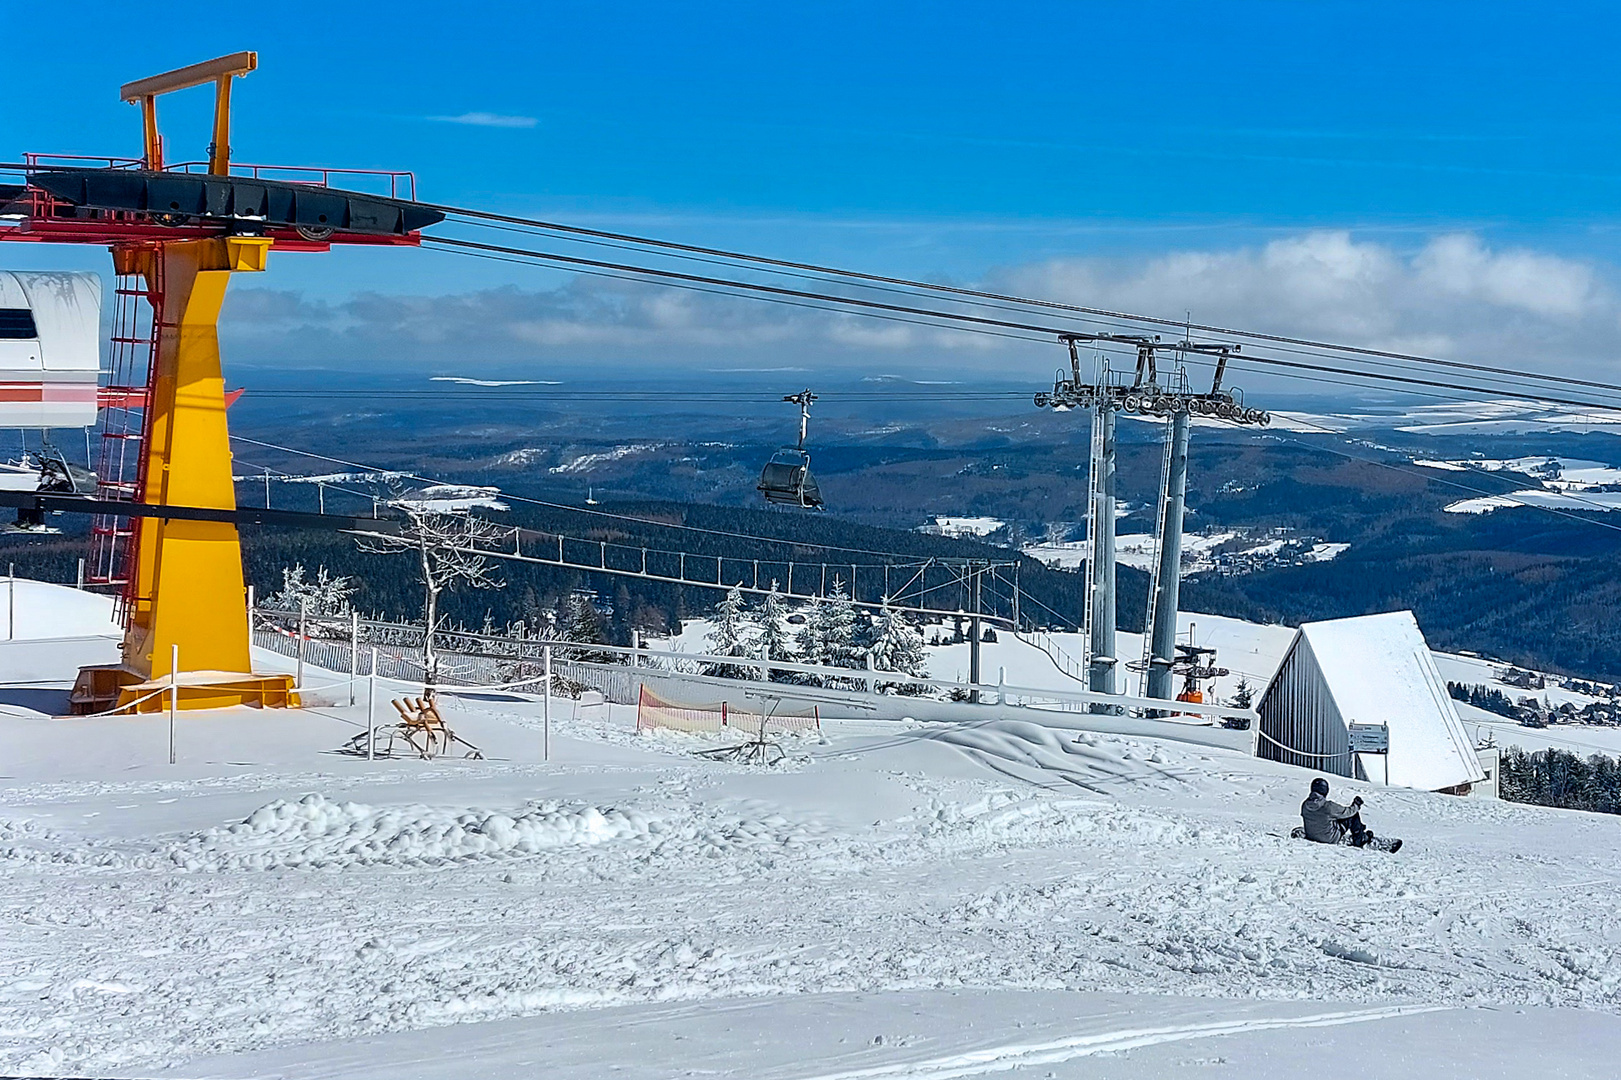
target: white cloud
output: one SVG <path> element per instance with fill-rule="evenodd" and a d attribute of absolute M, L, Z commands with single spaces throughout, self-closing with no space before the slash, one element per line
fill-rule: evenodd
<path fill-rule="evenodd" d="M 1494 255 L 1474 235 L 1456 234 L 1435 239 L 1418 255 L 1413 264 L 1420 280 L 1438 290 L 1460 297 L 1483 299 L 1503 307 L 1518 308 L 1541 316 L 1564 317 L 1579 315 L 1595 297 L 1595 280 L 1590 266 L 1519 249 Z"/>
<path fill-rule="evenodd" d="M 1621 309 L 1607 266 L 1524 249 L 1495 249 L 1474 234 L 1447 232 L 1408 249 L 1326 229 L 1302 233 L 1253 246 L 1210 250 L 1178 250 L 1132 258 L 1066 258 L 1004 269 L 983 283 L 997 291 L 1172 318 L 1191 312 L 1193 321 L 1392 350 L 1611 379 L 1616 377 L 1613 340 Z M 361 295 L 340 302 L 308 301 L 293 293 L 251 290 L 234 293 L 228 309 L 232 331 L 255 342 L 256 352 L 287 351 L 291 341 L 310 362 L 370 355 L 401 363 L 441 363 L 450 352 L 505 362 L 544 361 L 722 367 L 794 366 L 903 369 L 927 377 L 966 375 L 1047 379 L 1058 358 L 1058 347 L 716 295 L 582 276 L 546 292 L 507 287 L 438 297 Z"/>
<path fill-rule="evenodd" d="M 1189 311 L 1194 322 L 1495 364 L 1517 364 L 1542 370 L 1615 373 L 1613 330 L 1621 314 L 1621 300 L 1595 264 L 1525 249 L 1494 250 L 1475 234 L 1451 233 L 1434 236 L 1414 251 L 1357 238 L 1346 230 L 1324 230 L 1278 239 L 1260 246 L 1214 251 L 1175 252 L 1132 260 L 1058 259 L 1005 271 L 997 276 L 997 289 L 1084 305 L 1174 318 Z"/>
<path fill-rule="evenodd" d="M 528 116 L 499 114 L 479 111 L 473 111 L 454 116 L 431 116 L 426 118 L 431 121 L 473 126 L 501 128 L 522 129 L 535 128 L 539 122 L 537 118 Z"/>

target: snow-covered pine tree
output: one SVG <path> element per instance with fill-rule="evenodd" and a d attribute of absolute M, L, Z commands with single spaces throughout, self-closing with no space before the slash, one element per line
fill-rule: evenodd
<path fill-rule="evenodd" d="M 740 588 L 734 586 L 716 607 L 714 627 L 707 637 L 706 651 L 711 655 L 720 656 L 751 657 L 755 655 L 755 630 L 752 619 L 746 609 Z M 742 679 L 753 677 L 754 669 L 745 666 L 717 664 L 710 666 L 706 673 L 712 676 Z"/>
<path fill-rule="evenodd" d="M 824 605 L 820 597 L 813 597 L 803 610 L 804 621 L 795 635 L 799 661 L 808 664 L 826 664 L 826 651 L 822 633 L 824 617 Z M 806 685 L 819 686 L 823 684 L 820 676 L 802 672 L 797 674 L 793 681 Z"/>
<path fill-rule="evenodd" d="M 758 658 L 770 661 L 793 661 L 797 659 L 793 638 L 787 623 L 787 611 L 781 595 L 777 590 L 777 583 L 773 579 L 770 592 L 765 597 L 757 614 L 759 631 L 754 653 Z M 771 681 L 792 681 L 793 672 L 770 670 L 767 674 Z"/>
<path fill-rule="evenodd" d="M 1235 687 L 1231 703 L 1234 707 L 1243 708 L 1250 708 L 1253 701 L 1253 689 L 1247 681 L 1245 676 L 1241 675 Z"/>
<path fill-rule="evenodd" d="M 832 595 L 824 600 L 813 600 L 805 612 L 806 622 L 799 635 L 801 661 L 828 666 L 862 669 L 866 668 L 866 650 L 862 638 L 863 631 L 862 620 L 845 591 L 842 581 L 835 579 Z M 853 689 L 860 685 L 859 680 L 837 680 L 841 687 Z M 812 676 L 806 680 L 819 685 L 828 685 L 819 677 Z"/>
<path fill-rule="evenodd" d="M 563 640 L 583 644 L 605 644 L 607 640 L 600 611 L 596 607 L 593 594 L 587 590 L 576 589 L 564 598 L 558 618 L 559 633 Z M 618 658 L 616 654 L 590 649 L 561 650 L 565 658 L 600 663 L 614 663 Z"/>
<path fill-rule="evenodd" d="M 822 631 L 826 663 L 835 667 L 866 668 L 866 649 L 862 639 L 865 629 L 862 617 L 852 603 L 841 580 L 835 578 L 833 594 L 824 606 L 824 623 Z"/>
<path fill-rule="evenodd" d="M 886 596 L 873 627 L 871 644 L 868 651 L 875 669 L 920 677 L 926 676 L 927 661 L 922 636 L 902 614 L 891 609 Z M 914 695 L 926 692 L 926 685 L 911 682 L 882 681 L 875 683 L 875 689 L 881 693 L 889 692 Z"/>
<path fill-rule="evenodd" d="M 348 618 L 350 613 L 349 597 L 356 591 L 349 578 L 330 576 L 323 565 L 319 567 L 314 580 L 306 580 L 306 569 L 299 563 L 291 568 L 283 568 L 283 588 L 265 599 L 262 607 L 272 610 L 296 613 L 303 609 L 308 616 L 315 618 Z"/>

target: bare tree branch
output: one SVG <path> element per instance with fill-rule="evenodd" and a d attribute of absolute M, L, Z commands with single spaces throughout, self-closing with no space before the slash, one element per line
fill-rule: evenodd
<path fill-rule="evenodd" d="M 360 549 L 369 553 L 390 554 L 416 553 L 424 594 L 424 651 L 425 695 L 431 698 L 440 675 L 440 661 L 434 639 L 443 618 L 439 609 L 440 594 L 456 588 L 489 589 L 505 587 L 497 576 L 493 562 L 477 550 L 507 536 L 507 529 L 463 513 L 427 510 L 407 499 L 393 499 L 392 504 L 406 515 L 406 525 L 398 536 L 376 536 L 358 540 Z"/>

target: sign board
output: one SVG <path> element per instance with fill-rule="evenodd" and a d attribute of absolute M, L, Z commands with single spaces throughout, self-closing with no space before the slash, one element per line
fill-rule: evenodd
<path fill-rule="evenodd" d="M 1354 753 L 1388 754 L 1389 740 L 1388 726 L 1384 724 L 1367 724 L 1351 723 L 1349 727 L 1349 750 Z"/>

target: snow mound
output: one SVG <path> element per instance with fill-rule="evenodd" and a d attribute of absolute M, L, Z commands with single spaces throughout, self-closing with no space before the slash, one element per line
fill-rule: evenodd
<path fill-rule="evenodd" d="M 456 811 L 419 805 L 382 808 L 309 794 L 295 801 L 277 800 L 257 809 L 245 821 L 195 834 L 162 853 L 175 865 L 187 871 L 435 866 L 590 849 L 627 842 L 640 842 L 639 853 L 679 860 L 753 854 L 771 855 L 805 851 L 825 838 L 826 828 L 816 823 L 790 820 L 777 813 L 667 814 L 546 801 L 509 811 L 474 808 Z"/>
<path fill-rule="evenodd" d="M 381 808 L 350 802 L 334 802 L 316 793 L 294 801 L 278 800 L 257 809 L 242 823 L 208 830 L 169 850 L 174 864 L 188 870 L 318 868 L 375 865 L 417 865 L 534 854 L 559 848 L 584 847 L 646 838 L 659 829 L 656 820 L 637 812 L 586 806 L 565 807 L 555 802 L 538 803 L 511 813 L 475 809 L 457 812 L 423 806 Z"/>
<path fill-rule="evenodd" d="M 1066 783 L 1101 795 L 1117 793 L 1125 787 L 1144 785 L 1156 787 L 1179 786 L 1197 773 L 1189 766 L 1174 764 L 1162 749 L 1087 733 L 1077 734 L 1029 722 L 1003 720 L 974 726 L 952 725 L 932 733 L 927 737 L 957 747 L 971 758 L 1005 775 L 1051 787 Z"/>

